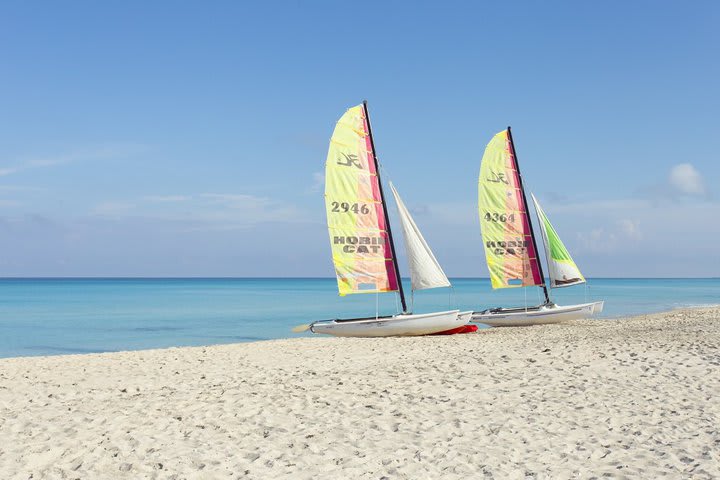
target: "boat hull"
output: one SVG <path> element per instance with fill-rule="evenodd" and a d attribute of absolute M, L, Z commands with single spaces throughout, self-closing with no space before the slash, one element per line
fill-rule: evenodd
<path fill-rule="evenodd" d="M 341 320 L 333 320 L 314 322 L 309 328 L 314 333 L 345 337 L 376 337 L 399 336 L 411 336 L 426 335 L 456 328 L 467 324 L 469 320 L 466 316 L 460 317 L 458 310 L 438 312 L 423 314 L 401 314 L 389 317 Z"/>
<path fill-rule="evenodd" d="M 604 305 L 604 301 L 583 304 L 564 306 L 542 306 L 538 308 L 525 310 L 523 309 L 501 310 L 490 312 L 474 312 L 472 316 L 472 322 L 496 327 L 509 326 L 523 326 L 558 323 L 573 320 L 587 318 L 593 315 L 601 313 Z"/>
<path fill-rule="evenodd" d="M 446 335 L 451 335 L 460 334 L 473 333 L 478 330 L 478 325 L 471 325 L 467 324 L 469 325 L 464 325 L 451 330 L 447 330 L 431 334 L 429 334 L 435 336 Z"/>
<path fill-rule="evenodd" d="M 470 325 L 470 320 L 471 322 L 473 311 L 464 311 L 458 313 L 458 319 L 461 326 L 454 328 L 430 334 L 431 335 L 448 335 L 468 333 L 475 333 L 479 328 L 475 325 Z"/>

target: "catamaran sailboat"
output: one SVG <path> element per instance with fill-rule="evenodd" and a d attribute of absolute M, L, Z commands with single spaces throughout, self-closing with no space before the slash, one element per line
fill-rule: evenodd
<path fill-rule="evenodd" d="M 539 286 L 543 288 L 545 302 L 534 307 L 496 308 L 472 313 L 472 322 L 495 326 L 519 326 L 552 323 L 584 318 L 602 312 L 604 301 L 564 306 L 552 303 L 544 277 L 517 159 L 510 127 L 493 137 L 487 146 L 482 159 L 478 187 L 478 203 L 482 235 L 492 288 L 505 288 Z M 550 288 L 560 288 L 585 283 L 584 278 L 536 199 L 532 196 L 538 217 L 549 268 Z"/>
<path fill-rule="evenodd" d="M 472 312 L 464 312 L 461 316 L 457 310 L 412 315 L 408 310 L 402 284 L 369 120 L 367 102 L 347 110 L 338 122 L 331 139 L 326 164 L 325 202 L 332 253 L 340 295 L 367 293 L 398 292 L 403 312 L 396 315 L 319 321 L 296 327 L 292 331 L 309 331 L 338 336 L 403 336 L 432 334 L 458 328 L 468 323 Z M 390 186 L 396 199 L 404 232 L 413 290 L 451 286 L 449 281 L 404 205 L 395 188 Z"/>

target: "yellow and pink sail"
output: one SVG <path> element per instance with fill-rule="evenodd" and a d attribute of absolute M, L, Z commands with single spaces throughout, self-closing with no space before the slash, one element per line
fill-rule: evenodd
<path fill-rule="evenodd" d="M 398 291 L 398 277 L 393 258 L 392 248 L 386 223 L 387 216 L 380 191 L 380 185 L 366 112 L 362 104 L 348 110 L 337 123 L 330 142 L 325 171 L 325 198 L 327 218 L 332 254 L 340 295 Z"/>
<path fill-rule="evenodd" d="M 506 288 L 528 286 L 543 286 L 544 282 L 538 256 L 533 239 L 529 214 L 523 193 L 513 145 L 508 129 L 494 136 L 487 146 L 482 159 L 479 179 L 478 198 L 479 212 L 483 241 L 491 282 L 493 288 Z"/>

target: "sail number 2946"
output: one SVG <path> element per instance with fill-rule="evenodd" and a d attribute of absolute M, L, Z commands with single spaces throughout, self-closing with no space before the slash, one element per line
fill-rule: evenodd
<path fill-rule="evenodd" d="M 504 222 L 502 223 L 508 222 L 512 223 L 516 220 L 514 214 L 507 215 L 505 214 L 500 214 L 496 212 L 492 213 L 487 212 L 484 216 L 485 221 L 500 222 Z"/>
<path fill-rule="evenodd" d="M 358 203 L 338 202 L 333 201 L 331 204 L 332 208 L 331 209 L 332 212 L 345 213 L 351 212 L 356 213 L 366 214 L 370 213 L 369 205 L 365 204 Z"/>

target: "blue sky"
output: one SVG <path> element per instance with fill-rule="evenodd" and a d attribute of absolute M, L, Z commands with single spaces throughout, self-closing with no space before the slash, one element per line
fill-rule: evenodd
<path fill-rule="evenodd" d="M 526 185 L 535 193 L 582 270 L 589 276 L 720 276 L 719 124 L 720 98 L 720 5 L 716 2 L 218 2 L 16 2 L 0 4 L 0 276 L 332 276 L 324 215 L 321 174 L 334 121 L 349 107 L 369 99 L 378 154 L 388 179 L 392 179 L 449 276 L 486 276 L 475 204 L 477 176 L 484 146 L 494 134 L 511 124 Z"/>

